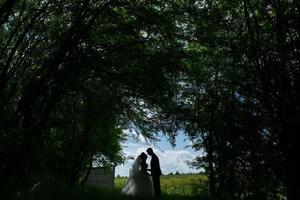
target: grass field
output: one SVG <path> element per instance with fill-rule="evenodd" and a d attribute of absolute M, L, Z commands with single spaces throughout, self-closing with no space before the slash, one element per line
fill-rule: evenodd
<path fill-rule="evenodd" d="M 112 189 L 105 189 L 97 187 L 82 186 L 68 187 L 64 184 L 55 182 L 56 183 L 46 183 L 42 184 L 25 199 L 38 200 L 119 200 L 117 199 L 126 200 L 136 200 L 141 199 L 127 196 L 121 194 L 121 191 L 127 181 L 127 177 L 115 178 L 115 187 Z M 162 200 L 193 200 L 195 199 L 208 200 L 208 192 L 207 185 L 208 181 L 206 176 L 197 174 L 190 174 L 186 175 L 169 175 L 161 177 Z M 143 197 L 142 200 L 146 200 Z"/>
<path fill-rule="evenodd" d="M 206 176 L 198 174 L 183 174 L 181 175 L 166 175 L 161 177 L 161 179 L 162 199 L 183 199 L 181 200 L 190 199 L 198 199 L 200 198 L 204 200 L 208 199 L 208 180 Z M 125 177 L 115 178 L 115 185 L 116 189 L 121 190 L 127 182 L 127 178 Z"/>

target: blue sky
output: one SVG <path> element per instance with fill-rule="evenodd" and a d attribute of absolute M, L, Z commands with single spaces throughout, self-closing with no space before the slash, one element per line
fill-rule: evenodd
<path fill-rule="evenodd" d="M 196 173 L 200 170 L 193 169 L 188 166 L 185 161 L 190 161 L 198 155 L 199 155 L 199 152 L 195 152 L 191 147 L 187 147 L 191 144 L 181 132 L 176 138 L 176 146 L 173 148 L 165 136 L 159 135 L 160 142 L 151 143 L 147 142 L 142 136 L 138 136 L 138 140 L 134 139 L 132 136 L 128 136 L 127 141 L 123 145 L 123 151 L 126 156 L 134 156 L 135 159 L 141 152 L 146 152 L 147 147 L 151 147 L 159 158 L 160 162 L 161 169 L 163 174 L 167 174 L 171 172 L 175 173 L 177 171 L 181 173 L 190 173 L 188 172 Z M 115 175 L 128 176 L 129 170 L 134 160 L 127 160 L 124 164 L 116 167 L 115 171 Z M 147 162 L 150 163 L 151 156 L 148 156 Z"/>

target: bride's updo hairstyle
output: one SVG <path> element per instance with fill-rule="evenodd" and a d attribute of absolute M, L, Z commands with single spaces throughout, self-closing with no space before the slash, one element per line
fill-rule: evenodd
<path fill-rule="evenodd" d="M 140 155 L 142 160 L 146 160 L 147 158 L 147 156 L 143 151 Z"/>

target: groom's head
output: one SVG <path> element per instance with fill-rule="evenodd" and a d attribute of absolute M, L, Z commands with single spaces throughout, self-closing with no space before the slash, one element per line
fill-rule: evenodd
<path fill-rule="evenodd" d="M 145 151 L 147 151 L 148 155 L 152 156 L 154 153 L 152 148 L 149 148 Z"/>

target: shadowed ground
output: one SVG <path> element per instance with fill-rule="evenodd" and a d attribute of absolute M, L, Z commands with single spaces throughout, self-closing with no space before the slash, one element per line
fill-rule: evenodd
<path fill-rule="evenodd" d="M 122 188 L 125 184 L 128 178 L 123 177 L 121 178 L 116 178 L 115 189 L 103 189 L 95 187 L 82 186 L 78 186 L 71 188 L 67 187 L 61 183 L 46 183 L 42 184 L 28 195 L 29 199 L 38 200 L 54 200 L 52 199 L 61 200 L 66 200 L 70 199 L 75 200 L 108 200 L 112 199 L 133 200 L 138 200 L 140 199 L 145 200 L 145 198 L 136 198 L 122 195 L 120 192 Z M 200 175 L 170 175 L 166 176 L 162 176 L 161 180 L 162 190 L 162 200 L 187 200 L 200 199 L 204 200 L 208 199 L 207 182 L 207 177 Z"/>

